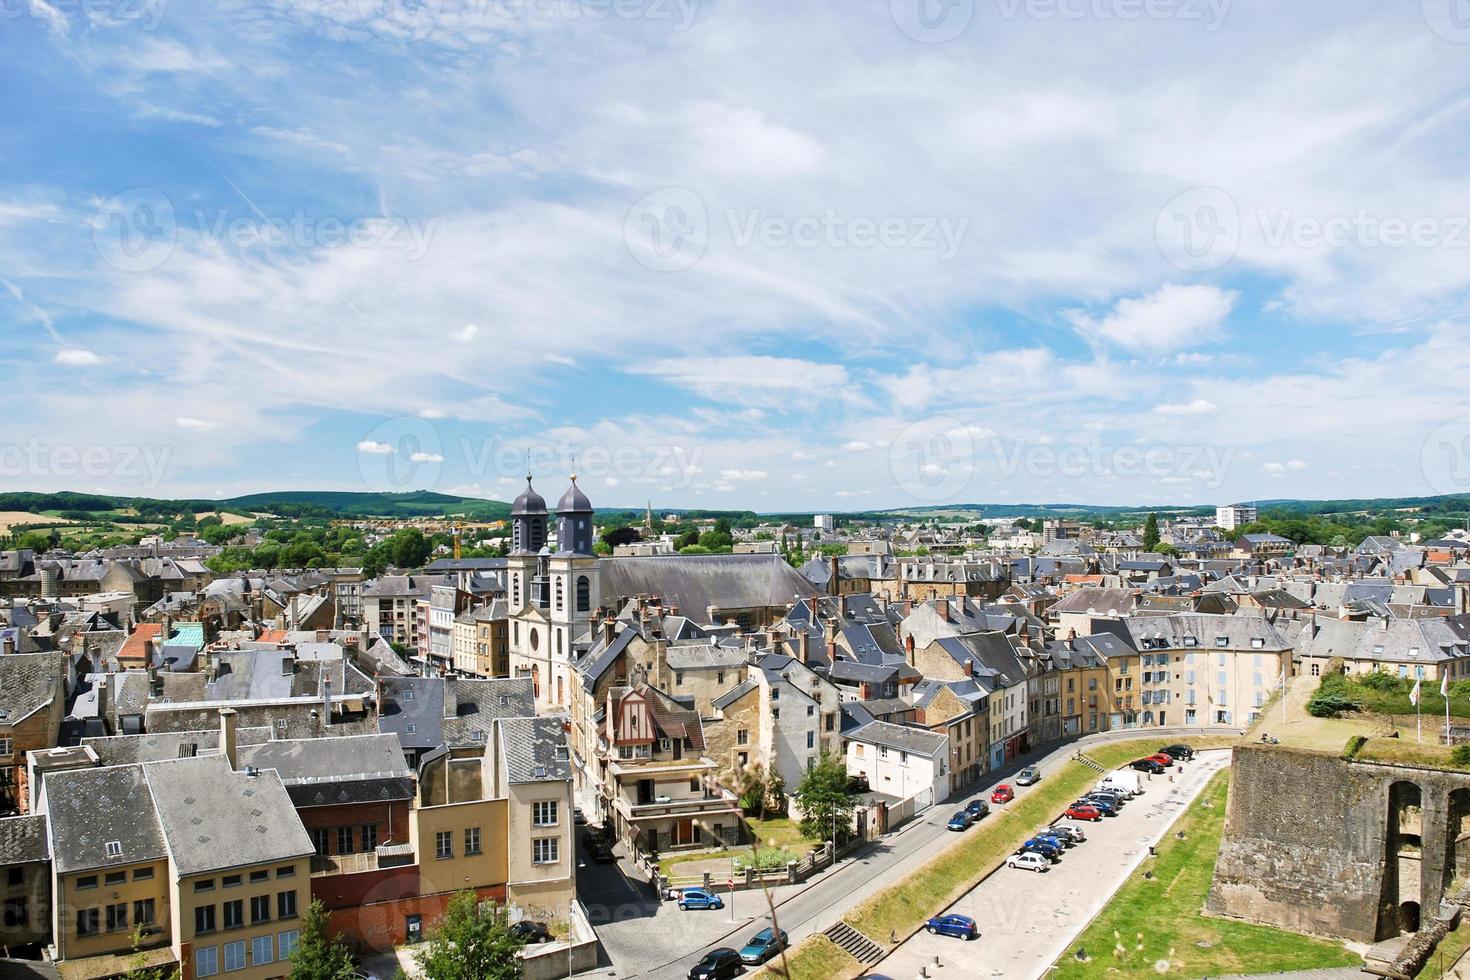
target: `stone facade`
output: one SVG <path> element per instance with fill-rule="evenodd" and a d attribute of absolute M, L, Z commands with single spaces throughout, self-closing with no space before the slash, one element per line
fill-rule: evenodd
<path fill-rule="evenodd" d="M 1413 930 L 1433 917 L 1446 894 L 1463 888 L 1470 865 L 1470 846 L 1462 846 L 1470 834 L 1470 773 L 1344 760 L 1332 755 L 1265 746 L 1247 746 L 1234 749 L 1232 784 L 1225 833 L 1207 906 L 1208 911 L 1305 933 L 1370 943 Z"/>

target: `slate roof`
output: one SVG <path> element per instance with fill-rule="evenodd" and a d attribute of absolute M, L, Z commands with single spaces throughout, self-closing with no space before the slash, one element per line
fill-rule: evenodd
<path fill-rule="evenodd" d="M 659 595 L 667 606 L 676 606 L 685 615 L 703 622 L 711 605 L 722 610 L 781 607 L 818 593 L 814 585 L 777 555 L 678 555 L 670 556 L 603 558 L 599 565 L 602 595 L 614 606 L 640 595 Z"/>
<path fill-rule="evenodd" d="M 676 670 L 688 670 L 730 668 L 742 666 L 746 663 L 746 655 L 743 646 L 722 645 L 717 642 L 705 642 L 703 643 L 680 643 L 669 646 L 666 653 L 666 661 L 669 668 Z"/>
<path fill-rule="evenodd" d="M 0 818 L 0 865 L 9 865 L 42 862 L 50 858 L 46 816 L 40 814 Z"/>
<path fill-rule="evenodd" d="M 945 751 L 948 740 L 946 735 L 919 728 L 879 721 L 872 721 L 847 734 L 848 740 L 883 746 L 901 751 L 933 757 Z"/>
<path fill-rule="evenodd" d="M 737 702 L 751 692 L 759 688 L 759 683 L 752 679 L 748 679 L 712 701 L 712 707 L 722 710 Z"/>
<path fill-rule="evenodd" d="M 57 871 L 63 874 L 166 859 L 167 851 L 161 826 L 149 790 L 143 765 L 129 765 L 101 768 L 57 771 L 46 775 L 44 785 L 47 808 L 48 830 Z M 108 856 L 106 845 L 113 840 L 122 844 L 118 856 Z"/>
<path fill-rule="evenodd" d="M 238 765 L 277 772 L 296 807 L 304 807 L 380 801 L 412 799 L 414 790 L 413 773 L 406 764 L 397 736 L 391 733 L 302 739 L 274 740 L 238 747 Z"/>
<path fill-rule="evenodd" d="M 168 760 L 219 751 L 219 730 L 176 732 L 150 732 L 146 734 L 109 736 L 83 739 L 81 744 L 91 748 L 97 755 L 102 766 L 116 766 Z"/>
<path fill-rule="evenodd" d="M 0 723 L 14 725 L 51 704 L 57 695 L 63 667 L 64 655 L 55 653 L 35 653 L 0 656 Z"/>
<path fill-rule="evenodd" d="M 193 875 L 221 869 L 296 859 L 314 854 L 314 849 L 278 773 L 266 770 L 254 776 L 232 770 L 223 756 L 213 755 L 192 759 L 153 763 L 144 767 L 162 833 L 180 875 Z"/>
<path fill-rule="evenodd" d="M 500 733 L 507 781 L 513 784 L 552 781 L 569 781 L 572 777 L 566 729 L 567 719 L 562 716 L 537 717 L 502 719 L 497 722 Z"/>

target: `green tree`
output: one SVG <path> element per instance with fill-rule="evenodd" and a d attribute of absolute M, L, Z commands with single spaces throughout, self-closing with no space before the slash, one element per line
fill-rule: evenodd
<path fill-rule="evenodd" d="M 1179 551 L 1171 544 L 1160 542 L 1154 546 L 1151 550 L 1155 553 L 1169 557 L 1176 557 Z"/>
<path fill-rule="evenodd" d="M 127 971 L 120 975 L 119 980 L 180 980 L 181 974 L 177 968 L 147 966 L 147 953 L 141 949 L 144 936 L 141 927 L 136 927 L 131 936 L 131 945 L 132 953 Z"/>
<path fill-rule="evenodd" d="M 435 980 L 513 980 L 520 976 L 520 964 L 516 954 L 525 944 L 510 931 L 505 910 L 493 902 L 480 903 L 472 891 L 464 891 L 454 896 L 437 931 L 430 937 L 425 948 L 415 955 L 419 968 Z"/>
<path fill-rule="evenodd" d="M 299 942 L 291 956 L 291 976 L 297 980 L 348 980 L 357 975 L 351 952 L 341 936 L 330 934 L 328 913 L 321 900 L 313 900 L 301 924 Z"/>
<path fill-rule="evenodd" d="M 691 528 L 680 535 L 676 542 L 676 548 L 680 550 L 684 548 L 700 544 L 700 534 L 697 528 Z"/>
<path fill-rule="evenodd" d="M 432 550 L 432 543 L 416 528 L 409 528 L 397 532 L 392 538 L 391 554 L 393 564 L 399 568 L 414 569 L 421 567 L 425 564 Z"/>
<path fill-rule="evenodd" d="M 1160 537 L 1158 525 L 1158 517 L 1156 513 L 1150 513 L 1146 519 L 1143 531 L 1143 548 L 1147 551 L 1153 551 L 1160 542 Z"/>
<path fill-rule="evenodd" d="M 834 830 L 839 842 L 849 837 L 854 802 L 847 792 L 848 778 L 843 758 L 823 752 L 816 765 L 804 774 L 794 796 L 802 811 L 801 833 L 811 840 L 833 840 Z"/>

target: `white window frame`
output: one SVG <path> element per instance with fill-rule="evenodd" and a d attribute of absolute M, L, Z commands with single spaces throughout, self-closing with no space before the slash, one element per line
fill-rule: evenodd
<path fill-rule="evenodd" d="M 555 837 L 532 838 L 532 854 L 533 864 L 541 865 L 554 864 L 559 861 L 559 839 Z"/>
<path fill-rule="evenodd" d="M 219 953 L 217 945 L 194 949 L 194 976 L 199 977 L 213 976 L 219 974 Z"/>
<path fill-rule="evenodd" d="M 532 825 L 536 827 L 550 827 L 559 825 L 559 808 L 558 801 L 552 800 L 532 801 Z"/>

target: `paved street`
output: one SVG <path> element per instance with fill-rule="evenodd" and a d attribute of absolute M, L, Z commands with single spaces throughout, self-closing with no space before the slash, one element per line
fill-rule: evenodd
<path fill-rule="evenodd" d="M 1089 745 L 1140 738 L 1158 739 L 1160 746 L 1180 735 L 1212 734 L 1198 730 L 1170 729 L 1144 732 L 1122 731 L 1103 733 L 1063 744 L 1044 755 L 1021 758 L 995 772 L 958 797 L 932 808 L 929 812 L 802 885 L 772 890 L 780 926 L 791 934 L 793 945 L 830 927 L 844 912 L 906 875 L 959 840 L 944 827 L 957 802 L 984 793 L 1026 765 L 1038 765 L 1047 773 Z M 579 895 L 588 907 L 611 964 L 583 976 L 644 977 L 654 980 L 681 980 L 708 949 L 724 945 L 740 945 L 747 936 L 769 922 L 768 914 L 761 921 L 744 920 L 743 913 L 756 911 L 757 893 L 741 893 L 737 898 L 737 924 L 731 928 L 729 911 L 680 913 L 672 903 L 656 903 L 646 882 L 615 877 L 611 865 L 588 864 L 577 872 Z M 1127 819 L 1135 817 L 1147 796 L 1139 801 Z"/>
<path fill-rule="evenodd" d="M 968 914 L 979 923 L 981 937 L 971 942 L 919 932 L 872 970 L 898 978 L 917 977 L 921 966 L 933 966 L 937 954 L 941 959 L 940 975 L 1008 977 L 1022 979 L 1040 977 L 1070 946 L 1131 873 L 1214 775 L 1229 763 L 1229 751 L 1203 752 L 1172 785 L 1164 776 L 1153 776 L 1143 795 L 1127 803 L 1118 816 L 1085 825 L 1089 840 L 1067 851 L 1061 861 L 1045 874 L 1002 867 L 946 911 Z"/>

